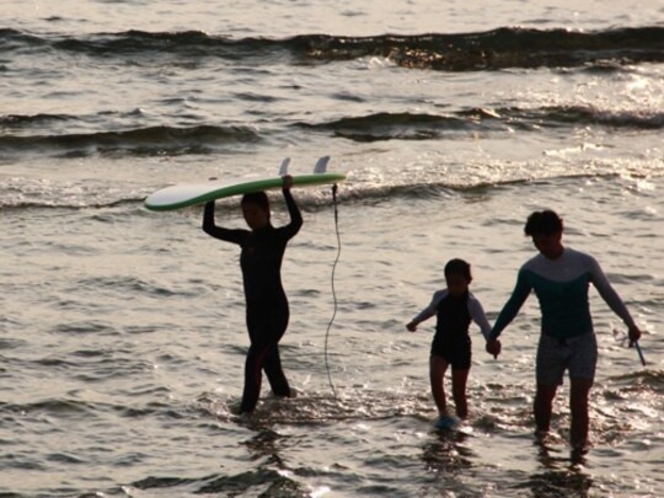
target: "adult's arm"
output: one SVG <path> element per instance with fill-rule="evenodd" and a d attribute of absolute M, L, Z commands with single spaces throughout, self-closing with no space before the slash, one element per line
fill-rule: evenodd
<path fill-rule="evenodd" d="M 591 257 L 591 281 L 603 299 L 616 315 L 618 315 L 629 329 L 637 328 L 635 323 L 629 311 L 620 297 L 611 285 L 599 264 L 595 259 Z"/>
<path fill-rule="evenodd" d="M 494 340 L 498 338 L 501 333 L 516 316 L 525 301 L 531 292 L 532 288 L 523 270 L 520 270 L 518 275 L 516 284 L 511 296 L 502 309 L 489 335 L 488 340 Z"/>

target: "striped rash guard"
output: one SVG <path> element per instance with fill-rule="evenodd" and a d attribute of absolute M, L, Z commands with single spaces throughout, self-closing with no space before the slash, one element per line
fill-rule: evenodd
<path fill-rule="evenodd" d="M 564 248 L 563 254 L 553 261 L 540 254 L 527 261 L 519 270 L 516 285 L 511 296 L 500 313 L 490 334 L 490 339 L 496 339 L 502 331 L 515 317 L 532 290 L 537 295 L 541 311 L 541 330 L 542 334 L 561 340 L 594 332 L 589 306 L 588 294 L 589 284 L 593 284 L 603 299 L 628 327 L 635 327 L 634 322 L 628 310 L 609 282 L 598 263 L 592 256 L 569 248 Z"/>

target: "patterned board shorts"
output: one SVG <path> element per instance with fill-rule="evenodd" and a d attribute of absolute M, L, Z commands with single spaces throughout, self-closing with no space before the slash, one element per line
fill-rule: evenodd
<path fill-rule="evenodd" d="M 594 333 L 588 333 L 583 335 L 562 340 L 542 334 L 538 346 L 536 366 L 536 376 L 538 384 L 547 385 L 562 385 L 565 370 L 568 370 L 570 379 L 585 379 L 594 380 L 597 361 L 597 341 Z"/>

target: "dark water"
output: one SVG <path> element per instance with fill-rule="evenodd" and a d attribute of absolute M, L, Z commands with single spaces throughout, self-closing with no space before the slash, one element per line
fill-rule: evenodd
<path fill-rule="evenodd" d="M 395 95 L 387 95 L 384 108 L 374 108 L 368 96 L 331 85 L 315 101 L 314 107 L 339 102 L 337 109 L 315 115 L 288 107 L 286 95 L 305 94 L 307 89 L 295 82 L 266 90 L 251 81 L 273 81 L 281 68 L 292 68 L 315 81 L 317 72 L 335 71 L 353 73 L 359 69 L 346 66 L 377 58 L 401 76 L 402 70 L 421 71 L 422 79 L 450 73 L 480 74 L 487 82 L 507 71 L 545 71 L 551 78 L 573 77 L 590 81 L 658 77 L 664 55 L 664 28 L 654 27 L 611 29 L 589 33 L 558 29 L 542 30 L 505 27 L 489 31 L 465 34 L 388 35 L 357 37 L 322 35 L 301 35 L 280 39 L 252 37 L 238 39 L 195 31 L 155 33 L 135 30 L 116 33 L 65 35 L 57 33 L 36 34 L 14 29 L 0 30 L 0 45 L 6 58 L 4 68 L 9 96 L 28 112 L 4 114 L 0 119 L 2 156 L 6 162 L 26 154 L 57 158 L 174 156 L 220 154 L 270 148 L 280 141 L 293 142 L 345 139 L 363 144 L 391 140 L 441 140 L 479 135 L 502 138 L 507 132 L 536 133 L 593 127 L 602 130 L 657 133 L 664 125 L 661 109 L 621 109 L 627 102 L 614 103 L 614 109 L 578 102 L 475 102 L 475 106 L 435 103 L 420 111 L 399 106 Z M 155 92 L 151 99 L 132 109 L 112 109 L 105 103 L 127 80 L 141 92 Z M 36 112 L 35 95 L 55 107 L 82 96 L 84 112 Z M 183 78 L 210 80 L 210 84 L 177 97 L 173 93 Z M 112 83 L 71 91 L 71 84 L 81 71 L 85 78 Z M 207 98 L 210 88 L 243 81 L 245 85 Z M 398 95 L 411 105 L 422 102 L 422 97 Z M 50 87 L 47 92 L 33 91 L 29 86 Z"/>

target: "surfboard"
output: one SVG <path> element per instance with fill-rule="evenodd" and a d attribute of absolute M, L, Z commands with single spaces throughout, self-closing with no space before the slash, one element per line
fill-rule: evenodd
<path fill-rule="evenodd" d="M 228 197 L 266 190 L 280 189 L 283 185 L 283 178 L 278 176 L 232 183 L 225 183 L 217 181 L 212 181 L 197 183 L 173 185 L 156 191 L 145 199 L 144 204 L 148 209 L 155 211 L 164 211 L 178 209 Z M 293 186 L 312 186 L 338 183 L 346 180 L 346 174 L 338 172 L 318 172 L 318 173 L 299 175 L 292 175 L 293 181 Z"/>

